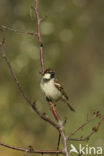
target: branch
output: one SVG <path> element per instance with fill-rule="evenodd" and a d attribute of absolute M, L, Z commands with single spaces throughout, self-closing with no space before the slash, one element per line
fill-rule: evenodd
<path fill-rule="evenodd" d="M 61 138 L 61 134 L 59 132 L 58 139 L 57 146 L 57 150 L 59 150 L 60 142 Z M 67 118 L 65 118 L 63 125 L 64 127 L 67 121 Z M 58 156 L 59 153 L 57 153 L 56 156 Z"/>
<path fill-rule="evenodd" d="M 22 95 L 25 99 L 30 105 L 33 109 L 40 117 L 41 118 L 49 123 L 57 129 L 59 130 L 60 128 L 59 124 L 56 123 L 49 118 L 45 113 L 43 114 L 40 113 L 36 106 L 35 101 L 33 104 L 33 101 L 32 103 L 30 99 L 26 94 L 19 81 L 16 76 L 15 72 L 14 72 L 10 62 L 9 61 L 6 55 L 6 53 L 3 45 L 4 43 L 4 42 L 3 40 L 0 44 L 0 47 L 2 55 L 6 62 L 8 66 L 12 76 L 13 76 L 14 79 Z M 48 153 L 52 154 L 57 153 L 55 154 L 59 153 L 63 153 L 57 150 L 58 151 L 30 151 L 26 149 L 13 147 L 14 146 L 10 146 L 6 144 L 0 143 L 0 145 L 16 150 L 17 150 L 30 153 L 33 153 L 50 154 Z"/>
<path fill-rule="evenodd" d="M 53 104 L 50 100 L 49 103 L 49 104 L 51 108 L 53 114 L 59 125 L 59 131 L 62 138 L 62 142 L 64 147 L 64 154 L 65 156 L 69 156 L 70 155 L 69 152 L 67 144 L 67 137 L 65 133 L 64 126 L 65 122 L 63 123 L 60 118 L 56 111 L 55 107 L 54 106 L 54 102 Z"/>
<path fill-rule="evenodd" d="M 59 133 L 57 145 L 57 150 L 59 150 L 60 141 L 61 137 L 61 134 Z M 58 153 L 55 155 L 58 156 Z"/>
<path fill-rule="evenodd" d="M 3 46 L 3 41 L 0 45 L 0 50 L 1 48 L 2 55 L 6 62 L 13 77 L 16 82 L 17 85 L 20 91 L 25 99 L 32 107 L 39 116 L 43 119 L 51 124 L 59 130 L 62 137 L 64 148 L 64 155 L 69 156 L 68 147 L 67 148 L 67 144 L 66 140 L 67 141 L 65 133 L 63 127 L 62 121 L 60 121 L 60 118 L 55 109 L 53 105 L 49 105 L 51 106 L 51 109 L 54 115 L 56 120 L 58 121 L 58 125 L 50 119 L 45 115 L 40 113 L 37 109 L 35 105 L 36 104 L 33 104 L 29 98 L 25 93 L 16 76 L 14 71 L 13 70 L 11 65 L 6 55 L 5 50 Z M 43 54 L 43 46 L 40 33 L 40 21 L 41 19 L 39 18 L 38 7 L 38 0 L 35 0 L 36 4 L 35 10 L 36 14 L 37 26 L 37 33 L 38 39 L 40 46 L 40 59 L 41 63 L 42 73 L 44 73 L 44 69 Z M 50 104 L 52 104 L 51 102 Z"/>
<path fill-rule="evenodd" d="M 56 111 L 55 107 L 53 106 L 55 106 L 54 102 L 47 98 L 46 98 L 50 107 L 55 119 L 57 120 L 55 121 L 61 121 L 61 120 L 57 112 Z"/>
<path fill-rule="evenodd" d="M 16 76 L 15 72 L 14 72 L 10 62 L 7 57 L 6 54 L 3 44 L 4 44 L 4 42 L 3 40 L 0 44 L 0 48 L 1 50 L 2 56 L 7 64 L 11 73 L 11 74 L 13 77 L 22 95 L 28 103 L 32 106 L 32 103 L 28 96 L 26 94 L 19 81 Z"/>
<path fill-rule="evenodd" d="M 56 153 L 61 154 L 64 152 L 60 150 L 50 151 L 52 150 L 35 150 L 30 146 L 29 145 L 29 149 L 26 149 L 13 146 L 6 144 L 5 144 L 1 142 L 0 141 L 0 145 L 5 147 L 11 149 L 19 151 L 26 153 L 31 153 L 44 154 L 58 154 Z"/>
<path fill-rule="evenodd" d="M 35 8 L 34 8 L 36 16 L 37 28 L 37 35 L 40 48 L 40 60 L 41 64 L 42 74 L 44 73 L 45 69 L 44 65 L 43 52 L 43 44 L 40 31 L 40 24 L 41 20 L 39 16 L 38 5 L 38 0 L 35 0 Z"/>
<path fill-rule="evenodd" d="M 59 149 L 61 137 L 61 134 L 59 132 L 58 136 L 57 149 L 58 151 Z M 65 118 L 63 125 L 64 127 L 67 121 L 67 118 Z M 58 153 L 55 155 L 58 156 Z"/>
<path fill-rule="evenodd" d="M 46 113 L 41 114 L 36 107 L 36 105 L 37 104 L 33 103 L 32 107 L 39 116 L 44 120 L 48 122 L 52 125 L 57 129 L 59 130 L 59 125 L 50 119 L 46 114 Z"/>
<path fill-rule="evenodd" d="M 39 17 L 38 2 L 38 0 L 35 0 L 35 9 L 33 6 L 32 9 L 34 9 L 36 17 L 37 27 L 37 36 L 40 47 L 40 61 L 41 65 L 42 73 L 43 74 L 45 70 L 44 64 L 43 51 L 43 45 L 40 31 L 40 23 L 42 19 Z M 54 104 L 50 101 L 48 101 L 48 102 L 50 106 L 54 116 L 57 121 L 61 120 L 60 119 L 60 118 L 56 111 L 54 107 Z"/>
<path fill-rule="evenodd" d="M 7 64 L 11 73 L 11 74 L 15 81 L 20 91 L 20 92 L 24 98 L 27 102 L 33 109 L 41 118 L 49 123 L 53 126 L 58 129 L 59 125 L 58 127 L 58 124 L 57 124 L 48 117 L 45 115 L 40 113 L 35 104 L 35 102 L 34 104 L 26 94 L 19 81 L 17 78 L 17 77 L 11 65 L 11 64 L 6 55 L 5 49 L 3 45 L 4 43 L 4 42 L 3 40 L 0 44 L 0 47 L 2 55 L 5 60 L 5 61 Z"/>
<path fill-rule="evenodd" d="M 36 8 L 32 7 L 34 9 L 36 17 L 37 27 L 37 36 L 40 47 L 40 61 L 41 65 L 42 73 L 43 74 L 45 70 L 44 64 L 43 51 L 43 45 L 40 31 L 40 26 L 41 18 L 39 16 L 38 4 L 38 0 L 35 0 L 35 7 Z M 55 109 L 54 106 L 53 102 L 49 101 L 48 102 L 50 106 L 54 116 L 57 121 L 61 120 L 60 119 L 60 118 Z"/>
<path fill-rule="evenodd" d="M 93 112 L 93 116 L 79 127 L 72 131 L 70 135 L 69 134 L 68 139 L 71 139 L 69 138 L 77 132 L 84 127 L 93 120 L 97 117 L 101 116 L 100 115 L 98 110 L 97 112 Z"/>
<path fill-rule="evenodd" d="M 59 125 L 59 131 L 61 135 L 64 148 L 64 154 L 65 156 L 69 156 L 69 153 L 67 143 L 67 138 L 64 130 L 63 123 L 60 118 L 57 112 L 56 111 L 55 106 L 54 108 L 54 103 L 53 102 L 48 100 L 48 102 L 50 106 L 52 112 L 55 118 Z M 37 28 L 37 34 L 38 40 L 40 47 L 40 60 L 42 72 L 43 75 L 45 70 L 44 64 L 43 53 L 43 46 L 40 30 L 40 24 L 41 20 L 39 16 L 38 4 L 38 0 L 35 0 L 35 9 L 34 7 L 36 16 Z"/>
<path fill-rule="evenodd" d="M 37 33 L 30 32 L 26 32 L 19 30 L 17 30 L 13 28 L 3 25 L 0 25 L 0 28 L 2 31 L 7 30 L 12 31 L 16 33 L 20 33 L 30 35 L 37 35 Z"/>
<path fill-rule="evenodd" d="M 61 122 L 61 119 L 56 111 L 55 107 L 53 106 L 55 105 L 50 99 L 46 98 L 50 106 L 52 112 L 55 118 L 59 125 L 59 131 L 62 138 L 62 142 L 64 147 L 64 154 L 65 156 L 69 156 L 70 155 L 68 150 L 67 141 L 67 137 L 65 133 L 64 126 L 65 122 L 66 124 L 66 119 L 63 124 L 62 120 Z"/>
<path fill-rule="evenodd" d="M 88 141 L 90 138 L 95 132 L 96 131 L 91 131 L 91 132 L 87 137 L 83 138 L 82 137 L 80 138 L 71 138 L 68 140 L 73 141 Z"/>
<path fill-rule="evenodd" d="M 92 128 L 92 130 L 88 136 L 84 138 L 69 138 L 70 141 L 88 141 L 91 137 L 93 135 L 97 132 L 98 132 L 99 129 L 101 125 L 104 120 L 104 116 L 103 116 L 99 118 L 101 119 L 100 120 L 97 125 L 97 126 Z"/>

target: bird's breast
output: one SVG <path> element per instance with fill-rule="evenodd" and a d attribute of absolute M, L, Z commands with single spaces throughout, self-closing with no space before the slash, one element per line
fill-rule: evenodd
<path fill-rule="evenodd" d="M 46 96 L 56 101 L 57 100 L 61 98 L 61 94 L 59 90 L 55 87 L 53 78 L 51 81 L 50 79 L 50 81 L 45 83 L 41 81 L 41 84 L 40 85 L 42 90 L 45 94 Z"/>

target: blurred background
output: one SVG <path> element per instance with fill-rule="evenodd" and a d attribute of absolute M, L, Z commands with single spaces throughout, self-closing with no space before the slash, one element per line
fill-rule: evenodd
<path fill-rule="evenodd" d="M 45 66 L 55 68 L 57 77 L 61 82 L 70 98 L 70 102 L 76 110 L 76 113 L 70 112 L 62 101 L 57 104 L 56 108 L 62 119 L 67 118 L 66 131 L 68 134 L 92 116 L 93 111 L 99 110 L 104 115 L 104 37 L 104 0 L 53 0 L 52 1 L 46 0 L 39 0 L 40 17 L 47 16 L 47 17 L 41 24 L 41 32 L 44 45 L 44 52 Z M 0 53 L 0 141 L 20 147 L 27 147 L 30 145 L 37 149 L 56 149 L 58 133 L 52 126 L 40 119 L 27 103 L 21 95 L 8 69 L 8 68 Z M 5 37 L 6 41 L 6 52 L 16 74 L 27 94 L 33 101 L 36 101 L 38 107 L 41 112 L 46 112 L 54 120 L 49 107 L 42 92 L 41 92 L 39 83 L 41 78 L 39 72 L 41 71 L 40 64 L 39 48 L 36 36 L 32 36 L 11 32 L 6 30 L 4 31 L 0 31 L 0 40 Z M 0 0 L 0 24 L 2 24 L 17 29 L 25 31 L 36 32 L 36 22 L 34 12 L 31 8 L 34 4 L 34 0 Z M 99 147 L 98 146 L 104 147 L 104 124 L 102 124 L 98 133 L 93 136 L 89 142 L 83 142 L 82 145 L 84 145 Z M 87 126 L 77 133 L 75 137 L 87 136 L 93 127 L 97 124 L 98 120 L 95 120 Z M 23 156 L 23 153 L 0 147 L 0 156 Z M 80 142 L 71 142 L 77 147 Z M 26 155 L 32 155 L 31 153 Z"/>

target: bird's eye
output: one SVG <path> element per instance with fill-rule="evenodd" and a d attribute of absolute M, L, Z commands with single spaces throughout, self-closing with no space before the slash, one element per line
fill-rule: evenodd
<path fill-rule="evenodd" d="M 48 72 L 51 74 L 55 74 L 55 72 L 53 71 Z"/>
<path fill-rule="evenodd" d="M 54 78 L 55 74 L 55 72 L 51 72 L 51 78 Z"/>

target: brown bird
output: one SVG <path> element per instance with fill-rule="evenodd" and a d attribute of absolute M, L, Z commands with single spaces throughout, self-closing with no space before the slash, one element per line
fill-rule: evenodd
<path fill-rule="evenodd" d="M 43 75 L 42 74 L 42 78 L 41 81 L 40 86 L 42 90 L 45 94 L 47 99 L 53 101 L 58 102 L 56 101 L 63 100 L 65 102 L 70 109 L 70 110 L 75 112 L 75 111 L 69 103 L 69 99 L 62 86 L 59 82 L 55 77 L 55 71 L 52 69 L 46 69 Z"/>

